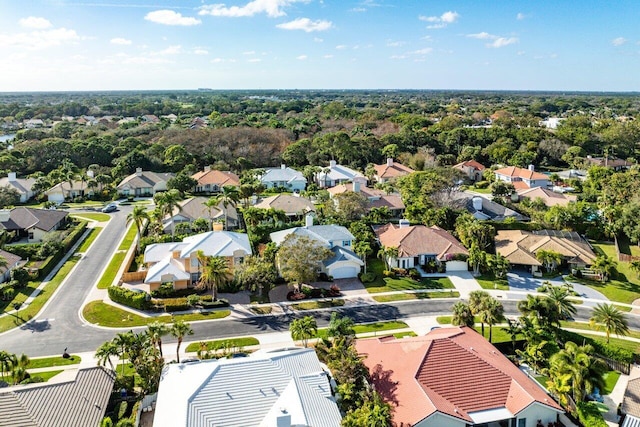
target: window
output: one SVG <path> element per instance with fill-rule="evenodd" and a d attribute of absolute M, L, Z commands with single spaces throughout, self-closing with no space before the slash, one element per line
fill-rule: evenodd
<path fill-rule="evenodd" d="M 234 257 L 233 262 L 234 265 L 238 265 L 243 263 L 244 259 L 243 257 Z"/>
<path fill-rule="evenodd" d="M 196 273 L 191 273 L 191 280 L 192 284 L 196 284 L 200 279 L 201 273 L 199 272 L 194 272 Z"/>
<path fill-rule="evenodd" d="M 351 245 L 351 241 L 350 240 L 346 240 L 342 242 L 342 246 L 344 247 L 349 246 Z"/>
<path fill-rule="evenodd" d="M 28 239 L 31 240 L 35 239 L 34 238 L 34 233 L 31 231 L 29 231 L 28 235 Z"/>
<path fill-rule="evenodd" d="M 520 427 L 526 427 L 526 418 L 520 418 L 522 419 L 518 419 L 518 423 L 517 426 Z"/>

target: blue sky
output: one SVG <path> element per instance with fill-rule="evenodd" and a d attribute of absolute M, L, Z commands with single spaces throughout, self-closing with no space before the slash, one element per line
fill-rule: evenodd
<path fill-rule="evenodd" d="M 640 13 L 640 0 L 595 1 L 587 0 L 486 1 L 482 0 L 439 1 L 431 0 L 173 0 L 0 0 L 0 91 L 194 89 L 202 86 L 217 89 L 385 89 L 451 89 L 640 91 L 640 35 L 636 21 Z"/>

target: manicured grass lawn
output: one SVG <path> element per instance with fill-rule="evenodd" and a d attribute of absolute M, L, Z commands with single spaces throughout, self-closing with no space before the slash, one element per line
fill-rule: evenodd
<path fill-rule="evenodd" d="M 411 337 L 413 337 L 417 336 L 417 334 L 411 331 L 406 331 L 408 332 L 403 332 L 395 333 L 392 335 L 396 338 Z"/>
<path fill-rule="evenodd" d="M 634 271 L 632 271 L 628 262 L 617 261 L 617 270 L 618 273 L 616 277 L 609 281 L 604 283 L 587 280 L 576 280 L 597 290 L 611 300 L 626 303 L 631 303 L 640 296 L 640 281 Z M 591 242 L 596 254 L 605 254 L 616 261 L 617 257 L 614 244 L 605 242 Z"/>
<path fill-rule="evenodd" d="M 66 359 L 59 356 L 52 357 L 38 358 L 31 359 L 27 369 L 35 369 L 48 367 L 63 366 L 77 364 L 81 363 L 81 357 L 77 355 L 71 355 L 71 357 Z"/>
<path fill-rule="evenodd" d="M 294 304 L 291 304 L 290 307 L 295 310 L 301 311 L 302 310 L 310 310 L 343 306 L 346 302 L 342 299 L 330 299 L 332 300 L 327 300 L 311 301 Z"/>
<path fill-rule="evenodd" d="M 470 186 L 469 189 L 471 191 L 483 194 L 491 194 L 491 190 L 489 187 L 485 188 L 478 188 L 474 186 Z"/>
<path fill-rule="evenodd" d="M 356 334 L 362 334 L 375 332 L 376 333 L 381 332 L 402 329 L 406 329 L 410 327 L 404 322 L 400 321 L 386 321 L 384 322 L 378 322 L 358 325 L 354 325 L 354 330 Z M 327 328 L 319 328 L 317 334 L 317 338 L 327 338 Z"/>
<path fill-rule="evenodd" d="M 593 328 L 587 323 L 582 322 L 566 321 L 561 321 L 561 326 L 564 328 L 584 330 L 594 332 L 592 331 L 605 332 L 602 330 L 598 331 L 598 329 Z M 628 337 L 640 339 L 640 331 L 630 330 L 627 336 Z M 614 335 L 611 336 L 614 337 Z"/>
<path fill-rule="evenodd" d="M 496 289 L 501 290 L 509 290 L 508 280 L 504 278 L 502 279 L 497 279 L 490 275 L 481 275 L 475 278 L 483 289 L 487 289 L 492 290 Z"/>
<path fill-rule="evenodd" d="M 208 351 L 221 349 L 229 347 L 229 348 L 238 347 L 240 348 L 245 347 L 259 345 L 258 339 L 251 337 L 242 337 L 240 338 L 222 339 L 218 340 L 206 341 L 206 347 Z M 197 352 L 200 348 L 200 342 L 195 342 L 197 343 L 192 343 L 187 346 L 185 352 Z"/>
<path fill-rule="evenodd" d="M 502 330 L 503 326 L 492 326 L 492 343 L 498 343 L 505 342 L 512 343 L 511 336 Z M 485 323 L 485 334 L 484 336 L 487 340 L 489 336 L 489 328 Z M 479 333 L 481 333 L 481 325 L 477 325 L 473 328 Z M 523 338 L 521 334 L 517 334 L 516 341 Z"/>
<path fill-rule="evenodd" d="M 373 296 L 374 300 L 381 303 L 398 301 L 420 299 L 445 298 L 456 298 L 460 297 L 459 292 L 455 291 L 451 291 L 447 292 L 429 292 L 409 293 L 405 293 Z"/>
<path fill-rule="evenodd" d="M 172 316 L 144 317 L 129 312 L 105 303 L 101 301 L 92 301 L 85 306 L 83 310 L 83 316 L 88 322 L 102 326 L 109 327 L 129 327 L 144 326 L 155 321 L 163 323 L 172 323 L 173 319 L 178 319 L 186 321 L 209 320 L 224 318 L 230 315 L 230 310 L 223 310 L 211 312 L 189 314 Z"/>
<path fill-rule="evenodd" d="M 0 332 L 6 331 L 23 324 L 32 319 L 41 309 L 80 258 L 75 256 L 69 258 L 50 282 L 45 286 L 34 300 L 25 309 L 20 309 L 18 313 L 6 316 L 0 317 Z M 12 302 L 24 302 L 31 293 L 41 283 L 37 282 L 31 282 L 28 286 L 22 289 L 16 296 Z M 13 309 L 12 304 L 4 308 L 3 312 L 7 312 Z"/>
<path fill-rule="evenodd" d="M 53 377 L 64 371 L 62 370 L 53 370 L 51 371 L 47 371 L 35 373 L 31 374 L 32 377 L 41 377 L 45 382 L 50 380 Z"/>
<path fill-rule="evenodd" d="M 132 244 L 135 237 L 137 233 L 137 229 L 133 223 L 132 223 L 130 227 L 128 229 L 118 249 L 119 250 L 121 250 L 128 251 Z"/>
<path fill-rule="evenodd" d="M 375 293 L 396 291 L 405 290 L 432 289 L 453 289 L 454 285 L 448 277 L 436 278 L 427 278 L 416 280 L 407 277 L 385 278 L 382 273 L 385 268 L 385 264 L 380 259 L 370 259 L 368 262 L 368 271 L 376 274 L 376 279 L 370 283 L 363 283 L 369 293 Z"/>
<path fill-rule="evenodd" d="M 96 227 L 89 229 L 89 233 L 85 239 L 82 243 L 78 248 L 76 252 L 82 253 L 87 252 L 91 245 L 95 240 L 98 236 L 102 230 L 102 227 Z"/>
<path fill-rule="evenodd" d="M 604 374 L 605 387 L 604 390 L 600 391 L 601 396 L 602 395 L 609 395 L 613 390 L 621 374 L 619 372 L 615 371 L 609 371 Z"/>
<path fill-rule="evenodd" d="M 108 214 L 104 213 L 83 213 L 79 214 L 72 214 L 71 216 L 79 218 L 86 220 L 96 221 L 100 222 L 104 222 L 109 221 L 111 217 Z"/>
<path fill-rule="evenodd" d="M 253 313 L 261 315 L 269 314 L 272 312 L 273 308 L 270 306 L 250 306 L 249 308 Z"/>
<path fill-rule="evenodd" d="M 109 263 L 107 268 L 104 272 L 97 285 L 98 289 L 106 289 L 113 283 L 118 272 L 124 260 L 126 255 L 126 251 L 122 251 L 114 254 Z"/>

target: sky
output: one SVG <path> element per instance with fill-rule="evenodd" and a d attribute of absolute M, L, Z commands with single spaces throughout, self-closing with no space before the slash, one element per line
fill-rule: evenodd
<path fill-rule="evenodd" d="M 640 91 L 640 27 L 636 24 L 640 13 L 639 0 L 497 0 L 354 0 L 0 0 L 0 91 L 145 90 L 194 89 L 404 89 L 539 90 L 570 91 Z"/>

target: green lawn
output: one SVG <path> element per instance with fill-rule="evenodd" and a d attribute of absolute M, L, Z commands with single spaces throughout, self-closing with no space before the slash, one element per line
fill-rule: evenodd
<path fill-rule="evenodd" d="M 226 348 L 234 348 L 232 347 L 241 348 L 259 345 L 258 339 L 251 337 L 242 337 L 240 338 L 221 339 L 219 340 L 205 341 L 206 345 L 208 351 L 214 350 L 218 350 Z M 187 346 L 185 352 L 197 352 L 200 348 L 200 342 L 195 342 L 197 343 L 192 343 Z"/>
<path fill-rule="evenodd" d="M 62 372 L 64 371 L 62 370 L 53 370 L 51 371 L 46 371 L 42 372 L 34 373 L 31 374 L 32 377 L 38 377 L 42 378 L 45 382 L 50 380 L 53 377 L 57 375 Z"/>
<path fill-rule="evenodd" d="M 492 326 L 492 343 L 511 342 L 511 336 L 503 330 L 503 326 Z M 487 340 L 489 336 L 489 328 L 485 323 L 485 334 L 484 336 Z M 481 333 L 481 325 L 477 325 L 473 328 L 479 333 Z M 518 340 L 524 338 L 519 333 L 516 338 Z"/>
<path fill-rule="evenodd" d="M 119 251 L 114 254 L 109 263 L 107 268 L 104 272 L 97 285 L 98 289 L 106 289 L 113 283 L 118 272 L 121 266 L 124 261 L 126 255 L 126 251 Z"/>
<path fill-rule="evenodd" d="M 490 187 L 482 188 L 478 188 L 474 186 L 470 186 L 468 189 L 471 191 L 483 194 L 491 194 L 491 190 L 492 191 Z"/>
<path fill-rule="evenodd" d="M 74 255 L 64 264 L 50 282 L 45 286 L 34 300 L 26 308 L 22 309 L 16 314 L 0 317 L 0 333 L 22 325 L 32 319 L 41 309 L 80 258 Z M 20 291 L 16 296 L 13 301 L 22 303 L 41 282 L 31 282 L 28 286 Z M 5 306 L 2 312 L 7 312 L 13 310 L 12 306 Z"/>
<path fill-rule="evenodd" d="M 392 335 L 396 338 L 410 337 L 414 337 L 418 335 L 417 334 L 411 331 L 408 331 L 404 332 L 395 333 Z"/>
<path fill-rule="evenodd" d="M 346 302 L 342 299 L 332 299 L 328 300 L 321 300 L 304 302 L 295 304 L 291 304 L 290 307 L 294 310 L 299 310 L 297 311 L 306 310 L 310 310 L 343 306 Z"/>
<path fill-rule="evenodd" d="M 372 298 L 376 301 L 382 303 L 398 301 L 420 299 L 447 298 L 459 298 L 460 296 L 459 292 L 455 291 L 450 291 L 448 292 L 429 292 L 409 293 L 405 293 L 373 296 Z"/>
<path fill-rule="evenodd" d="M 133 223 L 132 223 L 130 227 L 128 229 L 118 249 L 119 250 L 121 250 L 128 251 L 132 244 L 135 237 L 137 233 L 137 229 Z"/>
<path fill-rule="evenodd" d="M 605 387 L 604 390 L 600 391 L 600 395 L 609 395 L 613 390 L 621 374 L 616 371 L 609 371 L 604 374 Z"/>
<path fill-rule="evenodd" d="M 95 228 L 90 228 L 87 236 L 82 243 L 78 248 L 76 252 L 83 253 L 87 252 L 91 245 L 95 240 L 98 236 L 102 230 L 102 227 L 93 227 Z"/>
<path fill-rule="evenodd" d="M 71 355 L 71 357 L 66 359 L 59 356 L 40 358 L 36 358 L 30 359 L 30 362 L 28 366 L 29 369 L 35 369 L 48 367 L 63 366 L 77 364 L 81 363 L 81 357 L 77 355 Z"/>
<path fill-rule="evenodd" d="M 386 321 L 384 322 L 378 322 L 358 325 L 354 325 L 354 331 L 356 334 L 362 334 L 375 332 L 376 333 L 381 332 L 402 329 L 406 329 L 410 327 L 404 322 L 400 321 Z M 327 338 L 327 328 L 319 328 L 317 334 L 317 338 Z"/>
<path fill-rule="evenodd" d="M 101 301 L 92 301 L 85 306 L 83 310 L 83 316 L 89 322 L 98 325 L 108 327 L 129 327 L 144 326 L 155 321 L 163 323 L 170 323 L 175 319 L 179 319 L 185 321 L 210 320 L 224 318 L 230 315 L 230 310 L 222 310 L 210 312 L 179 315 L 172 316 L 144 317 L 121 309 L 105 303 Z"/>
<path fill-rule="evenodd" d="M 363 284 L 369 293 L 376 293 L 396 291 L 407 290 L 432 289 L 454 289 L 454 285 L 448 277 L 436 278 L 426 278 L 419 280 L 415 280 L 408 277 L 386 278 L 382 273 L 385 268 L 385 264 L 380 259 L 370 259 L 368 262 L 368 271 L 376 274 L 376 279 L 372 282 Z"/>
<path fill-rule="evenodd" d="M 86 220 L 102 222 L 106 222 L 110 220 L 111 218 L 108 214 L 104 213 L 83 213 L 79 214 L 72 214 L 71 216 Z"/>
<path fill-rule="evenodd" d="M 475 278 L 483 289 L 487 289 L 492 290 L 496 289 L 501 290 L 509 290 L 509 287 L 507 279 L 497 279 L 492 275 L 488 275 L 484 274 L 486 275 L 481 275 Z"/>
<path fill-rule="evenodd" d="M 628 262 L 617 261 L 617 276 L 609 281 L 604 283 L 587 280 L 576 280 L 597 290 L 611 300 L 626 303 L 631 303 L 640 296 L 640 281 L 634 271 L 632 271 Z M 613 243 L 601 242 L 591 242 L 597 255 L 604 254 L 616 260 L 617 258 L 615 247 Z"/>

